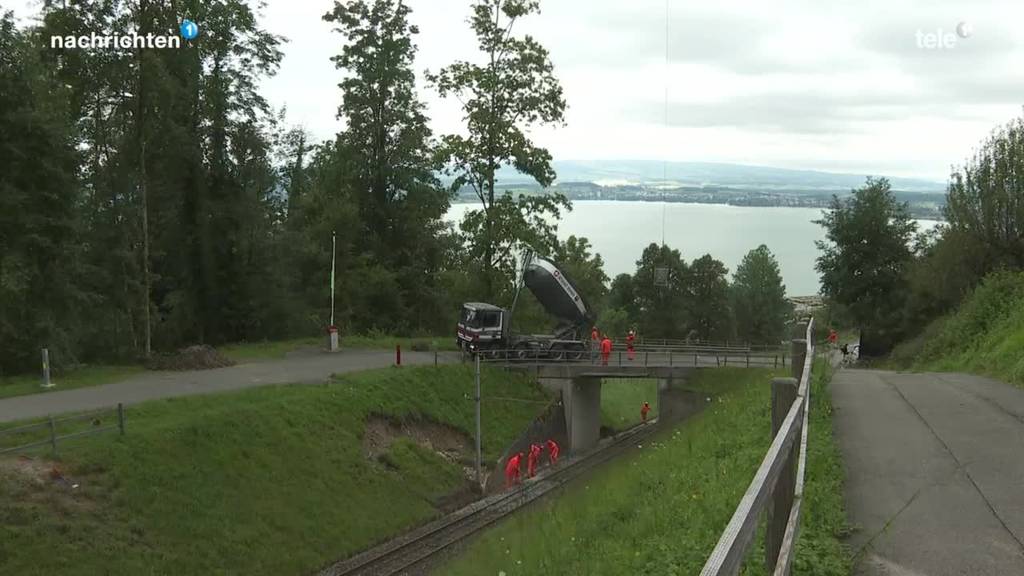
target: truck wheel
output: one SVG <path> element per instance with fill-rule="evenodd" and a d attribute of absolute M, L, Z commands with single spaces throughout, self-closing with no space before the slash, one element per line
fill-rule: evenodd
<path fill-rule="evenodd" d="M 530 349 L 528 345 L 524 344 L 519 344 L 514 348 L 513 353 L 514 359 L 521 361 L 527 361 L 530 357 Z"/>

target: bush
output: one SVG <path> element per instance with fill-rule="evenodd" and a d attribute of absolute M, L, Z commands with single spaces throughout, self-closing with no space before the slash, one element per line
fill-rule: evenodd
<path fill-rule="evenodd" d="M 997 325 L 1006 323 L 1007 319 L 1024 308 L 1024 273 L 997 272 L 985 278 L 982 283 L 953 316 L 943 324 L 936 337 L 928 341 L 923 348 L 922 359 L 931 360 L 938 359 L 951 352 L 976 348 L 988 333 L 994 330 Z"/>

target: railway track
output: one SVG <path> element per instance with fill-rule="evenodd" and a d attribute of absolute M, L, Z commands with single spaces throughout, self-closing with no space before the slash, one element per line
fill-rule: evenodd
<path fill-rule="evenodd" d="M 517 489 L 490 496 L 397 538 L 345 560 L 334 564 L 318 573 L 321 576 L 387 576 L 408 573 L 453 546 L 535 500 L 575 479 L 627 450 L 633 443 L 644 440 L 656 431 L 656 419 L 649 423 L 624 431 L 594 450 L 578 457 L 565 460 L 563 465 L 547 471 L 534 480 L 525 482 Z"/>

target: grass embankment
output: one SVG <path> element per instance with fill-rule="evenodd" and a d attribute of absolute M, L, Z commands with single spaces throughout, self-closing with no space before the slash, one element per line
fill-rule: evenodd
<path fill-rule="evenodd" d="M 571 574 L 575 575 L 698 574 L 749 484 L 770 442 L 769 370 L 721 369 L 701 372 L 693 385 L 722 394 L 705 412 L 644 444 L 637 452 L 573 485 L 568 493 L 510 518 L 479 540 L 461 557 L 437 573 L 459 575 L 496 574 L 516 575 Z M 850 558 L 839 539 L 847 528 L 842 499 L 842 471 L 837 449 L 832 440 L 826 366 L 819 361 L 813 391 L 805 506 L 794 574 L 845 575 L 850 573 Z M 745 574 L 764 574 L 762 534 L 748 558 Z"/>
<path fill-rule="evenodd" d="M 301 574 L 369 546 L 438 514 L 437 498 L 464 484 L 461 467 L 411 441 L 396 440 L 378 460 L 367 458 L 363 441 L 368 416 L 378 414 L 401 420 L 429 419 L 457 429 L 471 450 L 474 415 L 470 366 L 395 368 L 345 375 L 324 386 L 272 386 L 233 393 L 156 401 L 128 408 L 128 433 L 62 442 L 60 467 L 78 489 L 24 471 L 13 457 L 0 461 L 0 563 L 4 574 Z M 549 397 L 526 377 L 487 370 L 484 381 L 485 393 L 510 400 L 485 415 L 483 440 L 484 457 L 492 461 L 527 426 Z"/>
<path fill-rule="evenodd" d="M 142 371 L 142 366 L 100 365 L 96 366 L 88 366 L 51 375 L 51 382 L 56 385 L 52 388 L 41 388 L 41 375 L 21 375 L 0 379 L 0 398 L 72 389 L 99 385 L 117 381 Z"/>
<path fill-rule="evenodd" d="M 284 358 L 288 353 L 309 348 L 324 349 L 327 345 L 327 335 L 321 337 L 309 337 L 286 340 L 237 343 L 217 347 L 221 353 L 235 361 L 262 359 Z M 452 351 L 456 349 L 454 336 L 412 337 L 401 337 L 377 335 L 342 335 L 338 343 L 342 349 L 382 349 L 391 350 L 400 345 L 404 351 L 427 351 L 437 350 Z"/>
<path fill-rule="evenodd" d="M 918 370 L 971 372 L 986 375 L 1024 387 L 1024 311 L 1024 273 L 998 273 L 989 276 L 963 303 L 957 311 L 932 323 L 918 336 L 897 346 L 890 357 L 890 365 Z"/>
<path fill-rule="evenodd" d="M 616 431 L 624 430 L 641 422 L 640 410 L 644 401 L 650 402 L 651 411 L 647 418 L 655 418 L 658 414 L 658 392 L 656 379 L 617 379 L 612 378 L 602 380 L 601 399 L 602 425 Z"/>

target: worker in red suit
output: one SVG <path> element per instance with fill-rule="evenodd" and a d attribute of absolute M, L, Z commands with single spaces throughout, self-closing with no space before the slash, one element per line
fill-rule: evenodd
<path fill-rule="evenodd" d="M 828 341 L 831 347 L 834 348 L 837 342 L 838 335 L 835 329 L 830 329 L 828 337 Z"/>
<path fill-rule="evenodd" d="M 549 439 L 546 443 L 547 448 L 549 453 L 549 462 L 552 466 L 556 464 L 559 456 L 559 446 L 553 439 Z"/>
<path fill-rule="evenodd" d="M 519 483 L 520 479 L 520 470 L 522 455 L 521 451 L 508 459 L 505 470 L 506 480 L 506 488 L 510 487 L 514 484 Z"/>
<path fill-rule="evenodd" d="M 601 342 L 601 348 L 600 346 L 601 353 L 602 365 L 607 366 L 609 357 L 612 351 L 612 341 L 606 334 Z"/>
<path fill-rule="evenodd" d="M 592 361 L 596 359 L 596 357 L 600 344 L 600 337 L 598 329 L 595 325 L 592 329 L 590 339 L 591 337 L 590 346 L 590 356 Z"/>
<path fill-rule="evenodd" d="M 536 470 L 542 450 L 542 447 L 538 444 L 534 443 L 531 444 L 528 456 L 528 477 L 533 478 L 536 474 Z"/>
<path fill-rule="evenodd" d="M 631 329 L 628 333 L 626 339 L 626 345 L 628 354 L 628 358 L 631 362 L 635 357 L 635 331 Z"/>
<path fill-rule="evenodd" d="M 647 421 L 647 416 L 650 410 L 649 402 L 644 401 L 640 411 L 643 423 Z"/>

